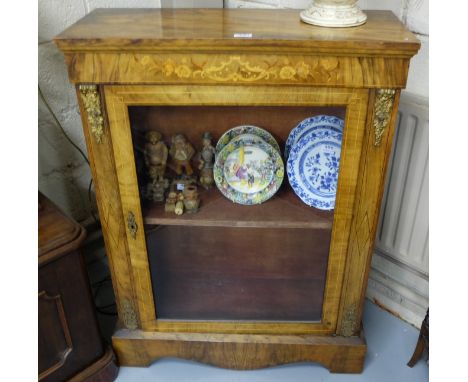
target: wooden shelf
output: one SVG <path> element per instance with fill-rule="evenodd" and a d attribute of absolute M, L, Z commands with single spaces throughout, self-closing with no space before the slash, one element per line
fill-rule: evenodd
<path fill-rule="evenodd" d="M 215 187 L 208 191 L 200 189 L 200 210 L 196 213 L 188 213 L 178 216 L 171 212 L 164 212 L 164 204 L 149 204 L 143 208 L 144 223 L 150 225 L 176 225 L 199 226 L 234 227 L 277 228 L 298 228 L 331 229 L 333 221 L 333 211 L 322 211 L 306 205 L 300 200 L 288 186 L 283 186 L 281 190 L 272 198 L 263 204 L 251 206 L 247 206 L 236 204 L 225 198 Z"/>

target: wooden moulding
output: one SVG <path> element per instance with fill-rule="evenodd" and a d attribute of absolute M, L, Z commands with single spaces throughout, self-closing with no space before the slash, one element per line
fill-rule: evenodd
<path fill-rule="evenodd" d="M 43 195 L 39 193 L 38 201 L 40 206 L 38 225 L 38 260 L 39 268 L 77 249 L 86 238 L 86 232 L 83 227 L 73 221 L 64 214 L 48 199 Z"/>
<path fill-rule="evenodd" d="M 116 359 L 115 355 L 111 347 L 109 346 L 103 356 L 91 365 L 81 372 L 70 379 L 68 382 L 109 382 L 114 381 L 117 377 L 119 369 L 119 366 L 117 366 Z"/>
<path fill-rule="evenodd" d="M 262 368 L 277 365 L 307 361 L 316 362 L 324 366 L 333 373 L 362 373 L 367 348 L 363 331 L 356 337 L 337 337 L 302 335 L 251 335 L 229 334 L 175 333 L 147 332 L 139 330 L 122 329 L 116 331 L 112 339 L 112 343 L 120 364 L 127 366 L 148 366 L 155 360 L 165 357 L 174 357 L 201 362 L 224 368 L 243 370 Z"/>

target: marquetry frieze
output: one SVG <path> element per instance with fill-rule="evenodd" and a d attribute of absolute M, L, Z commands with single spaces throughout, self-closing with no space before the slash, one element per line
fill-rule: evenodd
<path fill-rule="evenodd" d="M 386 87 L 399 88 L 405 86 L 409 59 L 401 58 L 322 56 L 276 55 L 203 54 L 169 54 L 98 52 L 83 52 L 81 53 L 68 53 L 67 57 L 71 81 L 77 83 L 183 83 L 210 84 L 217 83 L 228 84 L 301 84 L 321 86 L 358 87 Z"/>

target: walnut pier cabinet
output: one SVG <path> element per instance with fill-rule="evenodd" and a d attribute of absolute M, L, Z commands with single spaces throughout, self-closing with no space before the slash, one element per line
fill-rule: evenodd
<path fill-rule="evenodd" d="M 388 157 L 391 148 L 400 92 L 405 86 L 410 60 L 421 44 L 389 11 L 368 11 L 368 21 L 362 26 L 350 28 L 322 28 L 302 23 L 296 10 L 220 9 L 202 10 L 97 9 L 56 37 L 55 42 L 64 53 L 71 81 L 76 87 L 116 298 L 120 325 L 113 337 L 113 346 L 121 365 L 144 366 L 161 357 L 180 357 L 228 368 L 248 369 L 301 361 L 319 362 L 333 372 L 361 373 L 367 347 L 360 321 Z M 286 176 L 280 191 L 270 200 L 257 206 L 243 206 L 231 203 L 216 188 L 201 194 L 200 212 L 179 216 L 164 212 L 164 206 L 149 203 L 140 197 L 144 177 L 140 151 L 145 131 L 152 129 L 160 131 L 167 143 L 174 133 L 183 133 L 196 148 L 200 148 L 202 132 L 211 131 L 215 141 L 230 127 L 248 123 L 268 129 L 283 148 L 289 133 L 302 119 L 318 114 L 336 115 L 344 120 L 336 204 L 334 211 L 323 211 L 304 205 L 291 189 Z"/>

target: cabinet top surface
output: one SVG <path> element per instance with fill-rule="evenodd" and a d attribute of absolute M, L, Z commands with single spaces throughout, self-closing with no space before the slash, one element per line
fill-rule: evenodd
<path fill-rule="evenodd" d="M 326 28 L 309 25 L 300 21 L 298 10 L 230 9 L 97 9 L 67 29 L 54 39 L 63 51 L 116 50 L 205 50 L 209 49 L 224 50 L 260 50 L 264 49 L 287 50 L 298 50 L 315 49 L 311 53 L 366 54 L 413 56 L 419 48 L 419 40 L 389 11 L 365 11 L 369 19 L 364 25 L 350 28 Z"/>

